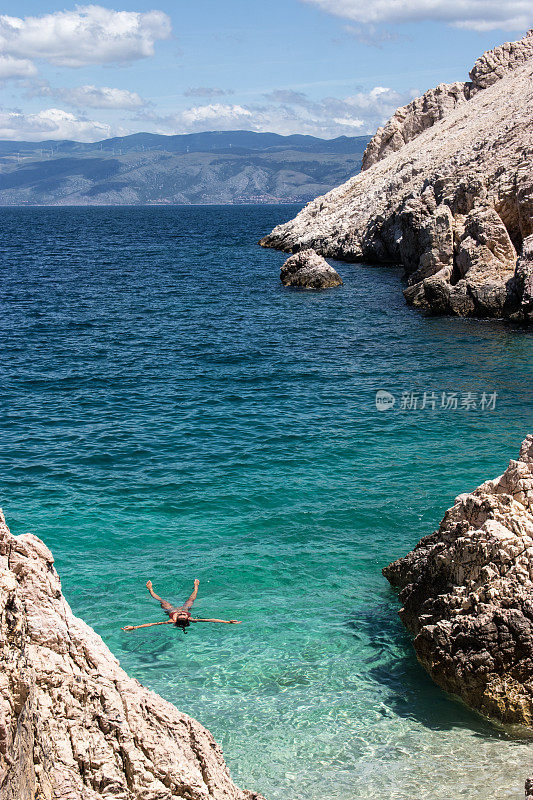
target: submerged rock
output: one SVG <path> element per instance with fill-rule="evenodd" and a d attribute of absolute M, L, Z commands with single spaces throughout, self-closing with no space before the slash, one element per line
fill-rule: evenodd
<path fill-rule="evenodd" d="M 460 495 L 452 508 L 447 511 L 437 532 L 423 539 L 408 555 L 384 568 L 383 573 L 391 584 L 400 588 L 401 619 L 414 638 L 414 645 L 418 659 L 437 683 L 486 716 L 507 724 L 533 725 L 533 435 L 523 441 L 518 460 L 512 460 L 503 475 L 482 485 L 469 494 Z"/>
<path fill-rule="evenodd" d="M 307 205 L 293 220 L 274 229 L 260 244 L 292 252 L 312 248 L 324 256 L 345 260 L 403 264 L 410 285 L 404 294 L 409 303 L 431 312 L 473 316 L 507 317 L 531 322 L 523 276 L 517 269 L 517 256 L 525 257 L 524 241 L 533 234 L 533 30 L 522 39 L 496 48 L 480 57 L 470 73 L 470 82 L 441 85 L 399 109 L 368 145 L 361 174 Z"/>
<path fill-rule="evenodd" d="M 323 289 L 337 286 L 343 283 L 337 271 L 312 249 L 306 249 L 291 256 L 282 266 L 280 276 L 282 283 L 286 286 L 309 289 Z"/>
<path fill-rule="evenodd" d="M 75 617 L 63 595 L 51 551 L 34 535 L 11 536 L 0 511 L 0 800 L 103 800 L 111 797 L 120 800 L 171 800 L 178 797 L 190 800 L 261 800 L 259 795 L 238 789 L 231 780 L 220 749 L 206 729 L 128 676 L 98 635 L 81 620 Z"/>

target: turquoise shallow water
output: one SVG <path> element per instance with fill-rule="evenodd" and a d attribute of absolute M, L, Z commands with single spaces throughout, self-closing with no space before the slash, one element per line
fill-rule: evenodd
<path fill-rule="evenodd" d="M 1 340 L 0 499 L 12 531 L 37 533 L 53 550 L 73 610 L 95 627 L 130 673 L 208 726 L 222 746 L 236 782 L 263 792 L 269 800 L 486 799 L 520 798 L 533 746 L 509 738 L 443 694 L 418 666 L 397 617 L 397 600 L 379 571 L 433 529 L 456 495 L 501 472 L 531 425 L 531 336 L 499 323 L 423 317 L 404 305 L 397 269 L 340 264 L 345 286 L 318 295 L 283 290 L 277 273 L 285 255 L 257 248 L 256 239 L 297 210 L 283 207 L 105 209 L 3 209 L 0 233 L 0 334 Z M 194 576 L 201 580 L 197 614 L 243 619 L 242 627 L 196 625 L 187 636 L 168 627 L 124 634 L 121 625 L 163 618 L 143 586 L 149 577 L 161 595 L 178 602 L 188 596 Z M 401 391 L 465 393 L 497 392 L 496 409 L 400 410 Z M 373 397 L 383 387 L 398 398 L 393 410 L 378 413 Z"/>

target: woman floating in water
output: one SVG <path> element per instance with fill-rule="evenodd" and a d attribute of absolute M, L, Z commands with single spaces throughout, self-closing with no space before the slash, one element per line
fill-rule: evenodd
<path fill-rule="evenodd" d="M 154 592 L 152 582 L 148 581 L 146 585 L 149 592 L 152 597 L 160 602 L 161 608 L 168 614 L 170 620 L 156 623 L 148 623 L 136 626 L 126 626 L 121 629 L 126 631 L 147 627 L 171 623 L 180 628 L 186 633 L 185 628 L 189 627 L 191 623 L 202 622 L 211 622 L 227 624 L 240 624 L 240 621 L 231 620 L 192 618 L 190 610 L 196 598 L 199 584 L 199 580 L 195 578 L 193 592 L 185 603 L 179 607 L 175 607 L 165 600 L 161 598 Z"/>

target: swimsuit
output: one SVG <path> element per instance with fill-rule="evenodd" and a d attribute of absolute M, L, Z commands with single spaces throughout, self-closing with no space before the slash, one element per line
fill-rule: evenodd
<path fill-rule="evenodd" d="M 166 601 L 162 599 L 160 603 L 162 609 L 171 617 L 174 613 L 178 612 L 180 614 L 186 614 L 188 618 L 190 618 L 191 614 L 188 606 L 187 608 L 187 603 L 180 607 L 175 607 Z M 176 627 L 184 628 L 190 626 L 189 619 L 186 620 L 182 619 L 183 620 L 178 620 L 174 623 Z"/>

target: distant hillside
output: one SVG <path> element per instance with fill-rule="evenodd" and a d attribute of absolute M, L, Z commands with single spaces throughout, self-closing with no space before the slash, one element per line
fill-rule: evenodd
<path fill-rule="evenodd" d="M 340 184 L 360 170 L 362 155 L 370 137 L 344 137 L 328 140 L 303 135 L 281 136 L 277 134 L 242 131 L 223 131 L 171 136 L 141 133 L 90 144 L 71 141 L 19 142 L 0 141 L 0 205 L 91 205 L 306 202 Z"/>

